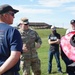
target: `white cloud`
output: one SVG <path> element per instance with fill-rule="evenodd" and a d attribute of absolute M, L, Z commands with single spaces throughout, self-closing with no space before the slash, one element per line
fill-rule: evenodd
<path fill-rule="evenodd" d="M 75 12 L 72 12 L 72 13 L 74 16 L 75 18 Z"/>
<path fill-rule="evenodd" d="M 19 9 L 20 12 L 16 15 L 17 17 L 16 19 L 15 17 L 15 23 L 18 23 L 18 21 L 21 17 L 25 16 L 29 18 L 30 21 L 34 22 L 35 20 L 35 22 L 37 21 L 40 22 L 38 21 L 42 22 L 45 22 L 49 24 L 60 26 L 60 25 L 64 27 L 65 26 L 69 27 L 67 25 L 69 24 L 66 24 L 70 22 L 68 21 L 73 17 L 74 19 L 75 11 L 75 7 L 74 5 L 73 7 L 74 3 L 72 5 L 72 2 L 75 2 L 75 0 L 36 0 L 39 1 L 31 6 L 30 4 L 24 5 L 20 5 L 14 6 L 14 8 Z M 63 17 L 63 15 L 67 15 L 68 12 L 68 17 Z M 50 8 L 50 7 L 54 7 L 55 8 Z M 34 0 L 29 0 L 32 1 Z M 19 16 L 17 16 L 18 14 Z M 66 21 L 67 19 L 67 23 Z"/>
<path fill-rule="evenodd" d="M 17 6 L 14 8 L 19 9 L 20 13 L 26 13 L 30 14 L 28 13 L 33 14 L 51 14 L 52 12 L 52 10 L 48 9 L 46 9 L 40 8 L 41 9 L 37 8 L 28 8 L 22 5 L 23 6 Z"/>
<path fill-rule="evenodd" d="M 52 7 L 58 7 L 64 4 L 65 3 L 75 2 L 75 0 L 38 0 L 39 4 L 43 5 L 41 6 Z"/>
<path fill-rule="evenodd" d="M 33 2 L 33 0 L 29 0 L 32 2 Z"/>
<path fill-rule="evenodd" d="M 75 6 L 70 6 L 72 7 L 67 7 L 68 11 L 69 10 L 75 11 Z"/>
<path fill-rule="evenodd" d="M 71 13 L 72 14 L 75 16 L 75 6 L 72 6 L 68 7 L 64 10 L 69 10 Z"/>

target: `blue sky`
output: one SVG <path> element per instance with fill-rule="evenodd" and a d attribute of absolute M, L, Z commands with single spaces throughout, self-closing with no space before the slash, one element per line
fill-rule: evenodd
<path fill-rule="evenodd" d="M 23 17 L 27 17 L 28 18 L 30 22 L 44 22 L 51 25 L 56 25 L 54 26 L 68 28 L 70 27 L 70 21 L 71 19 L 75 19 L 75 0 L 1 0 L 0 3 L 0 5 L 5 4 L 10 4 L 14 8 L 19 10 L 19 13 L 16 14 L 15 17 L 13 26 L 16 26 L 19 22 L 20 24 L 20 19 Z"/>

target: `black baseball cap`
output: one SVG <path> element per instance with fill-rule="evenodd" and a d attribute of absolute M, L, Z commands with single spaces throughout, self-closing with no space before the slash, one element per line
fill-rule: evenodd
<path fill-rule="evenodd" d="M 7 4 L 3 4 L 5 5 L 0 5 L 0 14 L 3 14 L 9 11 L 14 11 L 12 12 L 16 13 L 20 11 L 13 8 L 13 7 Z"/>
<path fill-rule="evenodd" d="M 75 20 L 73 18 L 70 22 L 71 24 L 75 23 Z"/>

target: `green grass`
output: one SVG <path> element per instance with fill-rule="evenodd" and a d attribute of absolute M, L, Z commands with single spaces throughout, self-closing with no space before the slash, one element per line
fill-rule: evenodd
<path fill-rule="evenodd" d="M 51 32 L 51 30 L 49 29 L 40 29 L 36 30 L 41 38 L 42 40 L 42 44 L 40 49 L 38 49 L 38 54 L 41 61 L 41 68 L 42 74 L 40 75 L 48 75 L 47 73 L 48 67 L 48 51 L 49 47 L 48 40 L 48 36 Z M 61 75 L 57 71 L 57 66 L 55 58 L 53 58 L 52 66 L 52 70 L 53 74 L 49 74 L 52 75 Z M 64 73 L 64 74 L 63 73 L 62 75 L 64 75 L 66 75 L 65 70 L 65 65 L 62 59 L 61 60 L 61 56 L 60 59 L 62 70 Z M 64 29 L 57 29 L 57 32 L 61 34 L 62 37 L 64 35 L 66 30 Z M 22 75 L 22 72 L 19 73 Z"/>

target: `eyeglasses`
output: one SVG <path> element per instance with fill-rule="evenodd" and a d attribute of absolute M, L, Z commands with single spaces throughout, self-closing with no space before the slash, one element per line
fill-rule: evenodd
<path fill-rule="evenodd" d="M 14 17 L 15 14 L 12 12 L 7 12 L 7 14 L 9 14 Z"/>

